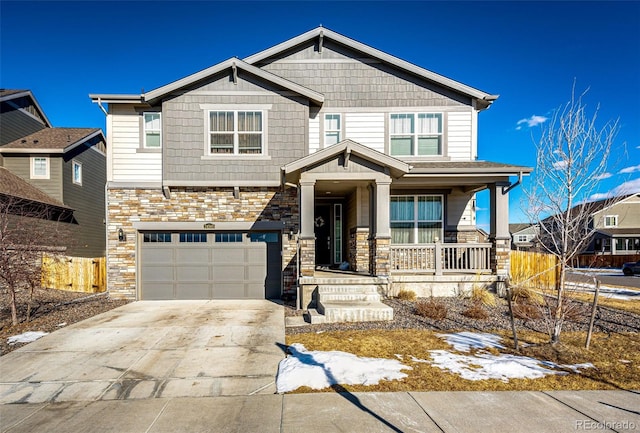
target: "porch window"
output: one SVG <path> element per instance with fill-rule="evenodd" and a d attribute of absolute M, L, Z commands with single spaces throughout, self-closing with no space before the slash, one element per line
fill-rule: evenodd
<path fill-rule="evenodd" d="M 324 127 L 325 131 L 325 147 L 338 143 L 341 139 L 341 118 L 340 114 L 326 114 L 325 117 Z"/>
<path fill-rule="evenodd" d="M 155 149 L 161 147 L 161 113 L 153 112 L 151 113 L 144 113 L 144 142 L 143 144 L 144 148 L 150 148 Z"/>
<path fill-rule="evenodd" d="M 432 243 L 443 238 L 442 229 L 443 231 L 443 197 L 440 195 L 422 195 L 418 196 L 392 196 L 390 214 L 392 243 L 397 244 L 420 243 Z"/>
<path fill-rule="evenodd" d="M 230 154 L 232 155 L 263 154 L 263 132 L 262 111 L 210 111 L 209 116 L 210 154 Z"/>
<path fill-rule="evenodd" d="M 390 154 L 396 156 L 435 156 L 442 155 L 442 146 L 443 124 L 442 113 L 399 113 L 390 115 Z"/>

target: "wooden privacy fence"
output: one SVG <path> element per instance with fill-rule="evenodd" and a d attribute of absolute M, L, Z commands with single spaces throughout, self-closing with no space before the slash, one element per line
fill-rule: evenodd
<path fill-rule="evenodd" d="M 555 287 L 558 276 L 558 260 L 556 256 L 549 254 L 535 252 L 521 251 L 511 251 L 510 255 L 511 285 L 534 289 L 551 288 Z"/>
<path fill-rule="evenodd" d="M 51 288 L 61 290 L 93 293 L 104 292 L 106 289 L 106 261 L 105 257 L 95 258 L 74 257 L 54 255 L 45 253 L 42 258 L 42 287 Z"/>

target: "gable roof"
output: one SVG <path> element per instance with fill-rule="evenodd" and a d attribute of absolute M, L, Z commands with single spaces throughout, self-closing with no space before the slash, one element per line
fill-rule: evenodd
<path fill-rule="evenodd" d="M 103 134 L 99 128 L 46 128 L 27 136 L 16 140 L 0 147 L 0 153 L 63 153 L 68 151 L 85 142 L 90 139 Z"/>
<path fill-rule="evenodd" d="M 499 96 L 487 93 L 456 81 L 391 55 L 367 45 L 320 26 L 298 36 L 248 57 L 243 60 L 249 64 L 256 64 L 264 61 L 296 46 L 317 38 L 322 45 L 324 39 L 329 39 L 342 45 L 409 73 L 470 97 L 478 101 L 478 110 L 487 109 Z"/>
<path fill-rule="evenodd" d="M 93 94 L 89 95 L 92 100 L 104 102 L 147 102 L 152 104 L 170 93 L 175 92 L 209 78 L 216 74 L 231 68 L 235 75 L 237 70 L 242 70 L 263 80 L 296 93 L 307 98 L 318 105 L 324 103 L 324 96 L 320 93 L 281 77 L 251 65 L 237 58 L 231 58 L 227 60 L 156 89 L 152 90 L 141 95 L 121 95 Z"/>
<path fill-rule="evenodd" d="M 345 140 L 292 162 L 286 165 L 281 168 L 285 175 L 299 171 L 307 167 L 315 165 L 335 157 L 341 154 L 353 154 L 381 166 L 389 168 L 393 177 L 399 177 L 407 173 L 410 168 L 409 164 L 387 155 L 349 139 Z"/>
<path fill-rule="evenodd" d="M 18 176 L 12 173 L 6 167 L 0 167 L 0 194 L 36 202 L 63 209 L 71 209 L 34 186 Z"/>
<path fill-rule="evenodd" d="M 44 111 L 39 104 L 30 90 L 10 89 L 0 89 L 0 102 L 5 102 L 24 97 L 27 97 L 31 99 L 40 116 L 45 123 L 48 128 L 52 126 L 50 122 L 46 116 Z"/>

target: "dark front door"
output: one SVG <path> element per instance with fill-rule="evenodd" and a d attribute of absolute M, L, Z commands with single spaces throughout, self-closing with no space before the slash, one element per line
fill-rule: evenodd
<path fill-rule="evenodd" d="M 317 205 L 315 208 L 315 215 L 314 222 L 316 242 L 315 247 L 315 261 L 317 265 L 328 265 L 332 264 L 331 257 L 331 247 L 332 243 L 331 236 L 331 210 L 332 206 L 329 204 L 324 205 Z"/>

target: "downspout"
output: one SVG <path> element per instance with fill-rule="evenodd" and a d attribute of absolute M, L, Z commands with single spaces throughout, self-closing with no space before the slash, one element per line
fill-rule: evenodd
<path fill-rule="evenodd" d="M 102 112 L 106 115 L 104 116 L 108 116 L 108 112 L 107 111 L 102 104 L 101 98 L 98 98 L 98 102 L 97 103 Z"/>
<path fill-rule="evenodd" d="M 521 170 L 518 175 L 518 180 L 512 184 L 509 184 L 511 185 L 505 187 L 505 186 L 502 187 L 502 191 L 503 195 L 506 194 L 516 187 L 520 184 L 521 184 L 523 177 L 523 173 Z"/>

